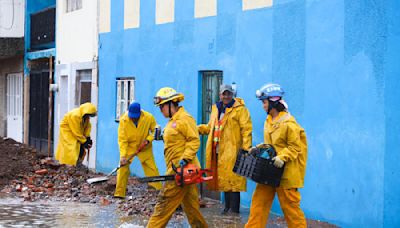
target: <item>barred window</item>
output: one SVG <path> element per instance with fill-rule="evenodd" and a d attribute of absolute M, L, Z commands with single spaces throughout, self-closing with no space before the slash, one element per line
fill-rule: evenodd
<path fill-rule="evenodd" d="M 116 110 L 116 112 L 115 121 L 119 121 L 120 116 L 128 110 L 129 104 L 133 102 L 135 97 L 134 95 L 135 87 L 135 78 L 133 77 L 127 77 L 123 78 L 117 78 L 116 84 L 117 88 Z"/>
<path fill-rule="evenodd" d="M 78 10 L 82 8 L 82 0 L 66 0 L 66 11 L 67 13 L 70 12 Z"/>

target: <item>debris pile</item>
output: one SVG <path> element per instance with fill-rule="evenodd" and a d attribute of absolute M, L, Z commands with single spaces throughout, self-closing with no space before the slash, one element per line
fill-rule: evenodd
<path fill-rule="evenodd" d="M 11 180 L 9 184 L 2 189 L 1 192 L 24 198 L 25 201 L 35 201 L 41 199 L 49 199 L 63 201 L 74 201 L 106 204 L 114 190 L 115 183 L 112 179 L 104 183 L 93 185 L 86 184 L 87 179 L 99 175 L 89 171 L 84 167 L 68 167 L 64 165 L 60 165 L 50 158 L 43 158 L 41 159 L 37 157 L 36 161 L 32 161 L 32 168 L 30 171 L 26 170 L 23 172 L 17 173 L 15 179 Z"/>
<path fill-rule="evenodd" d="M 127 196 L 125 200 L 114 199 L 112 196 L 115 190 L 116 180 L 115 176 L 110 178 L 108 181 L 91 185 L 86 182 L 87 179 L 105 175 L 100 173 L 93 173 L 83 166 L 79 167 L 69 167 L 64 165 L 60 165 L 52 159 L 38 153 L 35 149 L 7 138 L 0 138 L 0 156 L 2 157 L 0 167 L 0 191 L 11 196 L 20 197 L 27 201 L 47 200 L 58 201 L 72 201 L 86 203 L 95 203 L 105 206 L 117 202 L 117 205 L 121 212 L 127 215 L 133 215 L 149 217 L 152 213 L 157 200 L 158 191 L 149 189 L 147 184 L 139 183 L 135 177 L 129 178 Z M 173 218 L 183 218 L 183 212 L 177 211 Z"/>
<path fill-rule="evenodd" d="M 32 162 L 36 160 L 36 150 L 26 145 L 18 143 L 12 139 L 0 137 L 0 189 L 5 185 L 9 184 L 9 181 L 15 179 L 19 174 L 33 171 Z"/>

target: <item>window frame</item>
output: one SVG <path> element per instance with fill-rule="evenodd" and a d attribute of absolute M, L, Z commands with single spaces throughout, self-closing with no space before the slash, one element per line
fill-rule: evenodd
<path fill-rule="evenodd" d="M 128 110 L 129 104 L 131 104 L 135 99 L 135 81 L 136 81 L 135 77 L 120 77 L 116 78 L 116 92 L 115 121 L 119 122 L 120 117 Z M 124 107 L 120 106 L 125 106 L 125 109 Z"/>
<path fill-rule="evenodd" d="M 68 13 L 69 13 L 82 9 L 83 5 L 83 1 L 81 0 L 66 0 L 65 5 L 65 12 Z"/>

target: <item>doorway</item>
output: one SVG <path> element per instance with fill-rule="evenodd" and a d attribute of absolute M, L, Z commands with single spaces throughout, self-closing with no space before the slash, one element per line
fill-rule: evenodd
<path fill-rule="evenodd" d="M 201 123 L 208 123 L 211 113 L 212 105 L 219 101 L 219 88 L 223 81 L 223 72 L 218 70 L 212 70 L 210 71 L 200 71 L 199 73 L 201 85 L 200 86 L 200 98 L 201 96 L 200 108 L 201 112 L 200 117 Z M 202 167 L 205 167 L 206 158 L 205 156 L 206 152 L 206 148 L 207 136 L 201 136 L 200 160 Z M 201 183 L 200 189 L 201 195 L 210 198 L 218 200 L 220 199 L 220 193 L 215 191 L 211 191 L 207 190 L 205 186 Z"/>
<path fill-rule="evenodd" d="M 22 97 L 23 99 L 23 82 L 22 73 L 16 73 L 14 74 L 8 74 L 7 77 L 7 137 L 13 139 L 18 142 L 22 142 L 23 138 L 23 120 L 22 116 L 23 102 Z"/>
<path fill-rule="evenodd" d="M 30 96 L 29 109 L 29 144 L 35 147 L 39 151 L 43 153 L 48 153 L 48 128 L 49 120 L 48 122 L 49 102 L 49 70 L 44 70 L 42 71 L 31 71 L 30 76 L 30 88 L 29 92 Z M 53 134 L 51 134 L 50 143 L 50 151 L 52 151 L 53 143 Z M 53 118 L 50 123 L 53 129 Z"/>

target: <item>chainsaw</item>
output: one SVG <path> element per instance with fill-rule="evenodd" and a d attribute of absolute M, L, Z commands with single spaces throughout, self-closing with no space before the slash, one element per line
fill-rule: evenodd
<path fill-rule="evenodd" d="M 185 185 L 195 184 L 200 183 L 214 179 L 213 178 L 213 176 L 208 176 L 206 175 L 211 175 L 211 170 L 207 169 L 201 169 L 195 165 L 193 164 L 189 164 L 183 167 L 178 167 L 178 168 L 172 164 L 172 168 L 176 174 L 171 175 L 155 176 L 154 176 L 139 178 L 138 181 L 143 183 L 148 182 L 171 181 L 175 180 L 176 184 L 181 187 Z"/>

